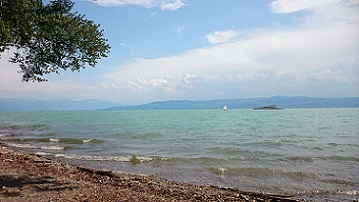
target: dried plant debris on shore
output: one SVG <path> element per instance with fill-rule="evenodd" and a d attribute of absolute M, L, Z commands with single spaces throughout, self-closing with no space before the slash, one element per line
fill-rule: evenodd
<path fill-rule="evenodd" d="M 0 143 L 0 201 L 108 201 L 233 201 L 264 202 L 289 202 L 306 201 L 303 199 L 294 199 L 295 195 L 265 193 L 261 192 L 246 192 L 231 188 L 226 188 L 213 186 L 197 185 L 149 178 L 147 177 L 116 173 L 109 171 L 100 170 L 78 166 L 74 166 L 38 155 L 30 154 L 13 150 L 12 148 L 3 143 Z"/>

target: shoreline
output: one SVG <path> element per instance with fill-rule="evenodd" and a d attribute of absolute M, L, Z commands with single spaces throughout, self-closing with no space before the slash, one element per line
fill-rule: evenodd
<path fill-rule="evenodd" d="M 30 201 L 281 201 L 285 202 L 298 201 L 306 201 L 303 199 L 299 199 L 293 195 L 241 191 L 236 189 L 219 187 L 208 185 L 197 185 L 160 179 L 153 179 L 149 177 L 124 174 L 72 165 L 53 159 L 43 156 L 20 151 L 0 141 L 0 201 L 19 201 L 23 200 Z"/>

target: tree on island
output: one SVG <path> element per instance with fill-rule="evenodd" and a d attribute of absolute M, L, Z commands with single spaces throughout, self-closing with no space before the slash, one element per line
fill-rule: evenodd
<path fill-rule="evenodd" d="M 20 69 L 19 72 L 23 74 L 22 81 L 47 81 L 43 76 L 50 73 L 58 73 L 61 69 L 66 70 L 79 71 L 87 65 L 94 67 L 99 59 L 108 55 L 110 47 L 107 43 L 107 39 L 103 38 L 103 30 L 99 30 L 100 25 L 96 24 L 92 21 L 84 19 L 85 16 L 71 11 L 74 4 L 71 0 L 52 0 L 49 4 L 44 4 L 42 0 L 0 0 L 0 60 L 1 58 L 1 53 L 11 48 L 15 49 L 14 55 L 8 61 L 19 65 Z"/>

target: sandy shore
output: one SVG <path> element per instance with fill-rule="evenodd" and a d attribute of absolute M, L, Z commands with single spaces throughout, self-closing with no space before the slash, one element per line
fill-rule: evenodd
<path fill-rule="evenodd" d="M 64 163 L 41 156 L 18 151 L 5 144 L 0 142 L 0 201 L 69 201 L 177 201 L 299 201 L 293 196 L 289 196 L 278 194 L 270 194 L 246 192 L 228 188 L 223 188 L 211 186 L 202 186 L 143 177 L 116 173 L 75 166 Z"/>

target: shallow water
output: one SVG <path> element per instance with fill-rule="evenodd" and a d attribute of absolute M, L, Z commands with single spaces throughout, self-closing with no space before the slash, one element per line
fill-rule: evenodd
<path fill-rule="evenodd" d="M 317 198 L 329 197 L 341 200 L 350 200 L 357 199 L 359 195 L 359 109 L 287 109 L 278 111 L 228 110 L 180 110 L 136 111 L 85 111 L 0 113 L 0 138 L 14 146 L 22 148 L 38 154 L 53 156 L 72 163 L 122 172 L 155 176 L 167 179 L 202 184 L 209 184 L 255 191 L 301 193 L 304 197 Z"/>

